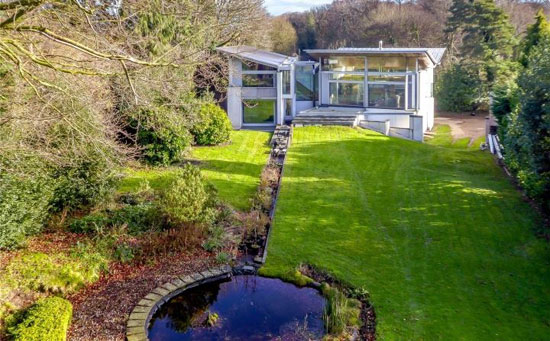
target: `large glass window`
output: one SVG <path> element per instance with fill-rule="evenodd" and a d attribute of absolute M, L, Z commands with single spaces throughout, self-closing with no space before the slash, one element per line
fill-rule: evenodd
<path fill-rule="evenodd" d="M 352 72 L 361 72 L 365 70 L 365 57 L 355 57 L 341 56 L 339 57 L 333 57 L 323 58 L 323 71 L 329 71 Z"/>
<path fill-rule="evenodd" d="M 261 100 L 243 100 L 243 123 L 248 124 L 273 124 L 275 115 L 276 107 L 276 102 L 274 99 L 270 100 L 263 99 Z"/>
<path fill-rule="evenodd" d="M 358 81 L 363 82 L 364 78 L 364 74 L 360 74 L 340 73 L 331 73 L 329 76 L 329 80 L 354 81 Z"/>
<path fill-rule="evenodd" d="M 404 82 L 401 84 L 395 84 L 389 83 L 385 84 L 381 83 L 373 84 L 369 83 L 368 88 L 368 103 L 369 107 L 388 108 L 405 109 L 405 84 Z"/>
<path fill-rule="evenodd" d="M 274 87 L 274 74 L 243 74 L 242 77 L 242 86 L 245 87 Z"/>
<path fill-rule="evenodd" d="M 295 71 L 295 84 L 296 100 L 301 101 L 314 101 L 315 97 L 315 77 L 313 71 L 312 65 L 307 65 L 305 66 L 296 66 Z"/>
<path fill-rule="evenodd" d="M 407 72 L 407 58 L 405 57 L 381 56 L 383 57 L 368 57 L 368 72 Z"/>
<path fill-rule="evenodd" d="M 288 95 L 292 94 L 291 93 L 291 74 L 289 70 L 284 70 L 286 71 L 282 71 L 282 88 L 283 94 Z"/>
<path fill-rule="evenodd" d="M 363 106 L 363 98 L 364 90 L 363 83 L 351 83 L 329 82 L 329 88 L 330 104 L 335 105 L 358 106 Z"/>
<path fill-rule="evenodd" d="M 245 71 L 276 71 L 276 68 L 256 63 L 250 62 L 242 62 L 242 70 Z"/>

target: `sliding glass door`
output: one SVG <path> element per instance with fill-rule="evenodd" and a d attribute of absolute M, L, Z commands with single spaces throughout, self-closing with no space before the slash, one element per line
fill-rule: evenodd
<path fill-rule="evenodd" d="M 329 99 L 331 105 L 350 106 L 358 106 L 362 107 L 364 102 L 364 89 L 363 82 L 359 83 L 345 82 L 329 82 Z"/>
<path fill-rule="evenodd" d="M 328 73 L 329 105 L 354 106 L 364 107 L 364 85 L 366 65 L 364 57 L 341 56 L 337 57 L 325 58 L 322 69 Z"/>
<path fill-rule="evenodd" d="M 321 87 L 324 87 L 323 96 L 323 104 L 339 106 L 353 106 L 405 110 L 417 108 L 416 98 L 417 94 L 417 62 L 416 58 L 397 56 L 370 56 L 366 57 L 352 56 L 322 57 L 322 71 L 324 75 Z"/>

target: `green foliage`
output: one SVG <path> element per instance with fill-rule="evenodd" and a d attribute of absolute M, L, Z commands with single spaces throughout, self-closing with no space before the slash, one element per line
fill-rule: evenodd
<path fill-rule="evenodd" d="M 7 166 L 15 159 L 9 158 L 0 158 L 0 249 L 11 249 L 21 245 L 27 236 L 37 233 L 42 229 L 44 223 L 48 216 L 48 212 L 53 194 L 53 186 L 43 165 L 35 160 L 25 160 L 25 170 L 21 172 L 11 171 Z"/>
<path fill-rule="evenodd" d="M 546 38 L 550 37 L 550 24 L 547 19 L 543 9 L 541 8 L 537 13 L 535 17 L 535 22 L 528 26 L 526 34 L 521 44 L 521 54 L 519 60 L 523 66 L 528 66 L 528 59 L 532 48 L 538 45 L 540 41 Z"/>
<path fill-rule="evenodd" d="M 514 78 L 512 82 L 496 86 L 493 92 L 493 100 L 491 108 L 492 112 L 499 121 L 499 122 L 504 123 L 503 120 L 505 116 L 509 113 L 514 111 L 518 108 L 519 102 L 519 90 Z"/>
<path fill-rule="evenodd" d="M 63 294 L 73 292 L 88 283 L 96 281 L 99 277 L 102 271 L 106 269 L 107 261 L 106 257 L 90 245 L 81 245 L 76 247 L 71 257 L 60 254 L 26 253 L 15 259 L 6 267 L 6 271 L 2 278 L 3 281 L 11 282 L 13 286 L 42 292 Z"/>
<path fill-rule="evenodd" d="M 226 264 L 230 262 L 232 258 L 231 255 L 225 252 L 221 252 L 216 255 L 216 262 L 219 264 Z"/>
<path fill-rule="evenodd" d="M 199 119 L 192 129 L 191 132 L 197 145 L 216 145 L 230 141 L 232 127 L 228 117 L 224 110 L 217 105 L 212 103 L 202 104 L 199 114 Z"/>
<path fill-rule="evenodd" d="M 52 177 L 55 184 L 55 188 L 52 203 L 52 208 L 57 211 L 65 209 L 80 209 L 86 207 L 95 205 L 103 201 L 113 193 L 116 187 L 118 178 L 114 169 L 103 154 L 91 152 L 84 157 L 75 161 L 68 165 L 57 167 L 53 172 Z"/>
<path fill-rule="evenodd" d="M 550 66 L 550 36 L 541 41 L 531 50 L 526 69 L 522 72 L 518 79 L 519 95 L 519 107 L 500 121 L 506 121 L 503 141 L 505 148 L 506 163 L 517 176 L 521 184 L 530 196 L 542 202 L 544 211 L 550 212 Z"/>
<path fill-rule="evenodd" d="M 435 95 L 439 109 L 445 111 L 455 112 L 470 111 L 474 110 L 487 100 L 487 92 L 486 87 L 479 75 L 479 70 L 475 67 L 471 65 L 455 64 L 439 73 L 437 79 Z"/>
<path fill-rule="evenodd" d="M 108 227 L 110 223 L 110 219 L 106 215 L 99 213 L 92 214 L 73 220 L 69 225 L 69 231 L 76 233 L 97 233 L 95 234 L 103 233 Z"/>
<path fill-rule="evenodd" d="M 207 240 L 202 245 L 205 250 L 210 252 L 220 250 L 224 247 L 226 240 L 226 235 L 225 231 L 223 227 L 218 225 L 213 225 L 209 227 Z"/>
<path fill-rule="evenodd" d="M 267 267 L 263 267 L 258 270 L 258 274 L 262 276 L 269 277 L 274 277 L 279 278 L 286 282 L 292 283 L 300 287 L 304 287 L 314 282 L 313 279 L 303 274 L 296 268 L 290 269 L 287 271 L 276 273 L 272 272 L 271 269 L 265 268 Z"/>
<path fill-rule="evenodd" d="M 60 297 L 49 297 L 40 300 L 30 307 L 12 317 L 7 330 L 8 333 L 14 341 L 62 341 L 66 340 L 67 331 L 72 318 L 72 306 L 70 302 Z"/>
<path fill-rule="evenodd" d="M 76 233 L 86 233 L 101 234 L 114 227 L 121 226 L 125 226 L 129 235 L 137 235 L 147 231 L 154 230 L 161 225 L 155 206 L 150 202 L 146 202 L 133 205 L 125 205 L 118 209 L 112 210 L 106 210 L 98 213 L 94 213 L 74 220 L 69 224 L 69 230 Z"/>
<path fill-rule="evenodd" d="M 126 263 L 132 261 L 135 257 L 135 251 L 131 244 L 126 243 L 122 243 L 117 245 L 114 251 L 113 255 L 114 259 L 115 259 L 123 263 Z"/>
<path fill-rule="evenodd" d="M 136 235 L 147 231 L 156 229 L 160 224 L 159 218 L 157 213 L 157 209 L 154 204 L 149 202 L 150 203 L 143 203 L 135 205 L 126 205 L 119 209 L 112 212 L 111 215 L 111 224 L 114 226 L 121 226 L 125 225 L 129 234 Z"/>
<path fill-rule="evenodd" d="M 450 9 L 451 14 L 447 22 L 446 32 L 450 34 L 456 34 L 463 33 L 462 44 L 460 47 L 460 56 L 465 59 L 482 60 L 500 60 L 508 58 L 512 56 L 514 47 L 517 43 L 514 29 L 509 20 L 508 16 L 501 7 L 497 6 L 494 0 L 454 0 Z"/>
<path fill-rule="evenodd" d="M 450 14 L 445 31 L 450 38 L 449 45 L 449 52 L 452 56 L 458 48 L 457 61 L 453 60 L 454 64 L 440 76 L 438 81 L 437 94 L 438 104 L 441 109 L 449 111 L 474 111 L 480 107 L 488 105 L 489 93 L 496 86 L 500 86 L 517 73 L 518 65 L 510 60 L 517 44 L 513 27 L 503 9 L 496 5 L 495 0 L 454 0 L 450 10 Z M 462 37 L 458 42 L 454 37 Z"/>
<path fill-rule="evenodd" d="M 321 290 L 327 301 L 323 315 L 323 318 L 327 332 L 334 335 L 341 335 L 349 325 L 357 327 L 360 326 L 360 303 L 356 300 L 347 298 L 339 289 L 328 286 L 325 282 L 322 286 Z"/>
<path fill-rule="evenodd" d="M 213 214 L 207 206 L 209 195 L 200 172 L 200 169 L 190 164 L 187 164 L 180 169 L 170 183 L 168 187 L 160 191 L 158 205 L 159 209 L 172 224 L 188 223 L 193 222 L 207 222 L 213 220 Z"/>
<path fill-rule="evenodd" d="M 191 137 L 188 131 L 183 115 L 170 107 L 164 106 L 161 104 L 156 104 L 149 107 L 139 109 L 136 114 L 131 115 L 130 119 L 129 130 L 136 135 L 137 144 L 142 148 L 142 155 L 144 160 L 151 165 L 168 165 L 176 161 L 181 160 L 185 151 L 191 142 Z"/>

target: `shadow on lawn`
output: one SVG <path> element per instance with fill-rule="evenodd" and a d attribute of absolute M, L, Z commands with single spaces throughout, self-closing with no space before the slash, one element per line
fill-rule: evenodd
<path fill-rule="evenodd" d="M 501 229 L 512 229 L 519 233 L 533 229 L 537 222 L 536 215 L 509 182 L 500 169 L 493 164 L 488 156 L 478 151 L 435 147 L 411 141 L 392 139 L 382 136 L 357 134 L 356 138 L 323 141 L 310 143 L 302 141 L 293 145 L 290 152 L 283 187 L 283 196 L 296 204 L 296 210 L 284 207 L 284 214 L 297 214 L 284 219 L 288 221 L 298 221 L 307 215 L 308 226 L 326 226 L 329 232 L 342 223 L 360 226 L 378 226 L 384 229 L 419 230 L 415 238 L 430 240 L 430 230 L 450 229 L 471 239 L 478 232 L 489 238 L 492 234 L 497 235 Z M 292 194 L 285 192 L 285 184 L 292 187 Z"/>

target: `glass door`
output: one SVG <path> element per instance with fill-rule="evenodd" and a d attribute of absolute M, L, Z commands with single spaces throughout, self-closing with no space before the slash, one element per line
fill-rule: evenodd
<path fill-rule="evenodd" d="M 331 105 L 352 106 L 363 106 L 364 90 L 363 83 L 334 82 L 329 82 L 329 101 Z"/>

